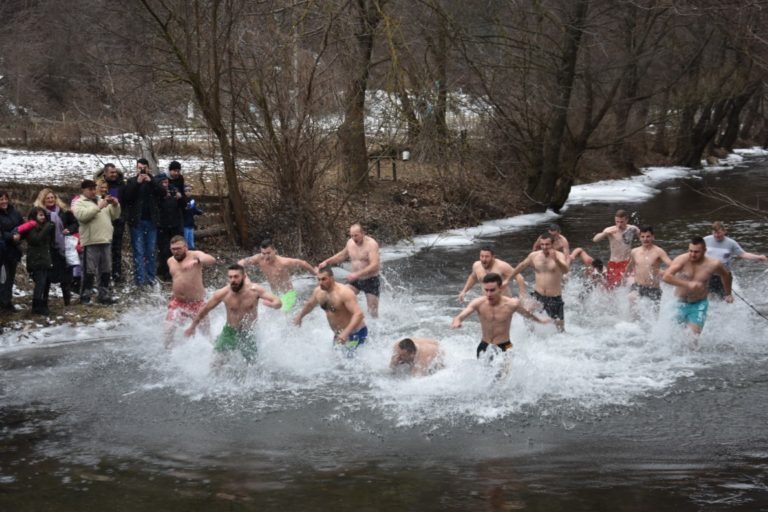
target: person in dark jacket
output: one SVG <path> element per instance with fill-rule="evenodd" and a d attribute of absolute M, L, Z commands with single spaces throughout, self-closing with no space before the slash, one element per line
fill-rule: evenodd
<path fill-rule="evenodd" d="M 0 189 L 0 305 L 0 309 L 12 312 L 17 310 L 12 302 L 12 294 L 18 263 L 21 259 L 22 253 L 19 244 L 21 237 L 16 228 L 25 222 L 23 218 L 10 202 L 9 192 Z"/>
<path fill-rule="evenodd" d="M 34 203 L 35 207 L 43 208 L 47 213 L 54 228 L 54 245 L 51 256 L 52 267 L 48 277 L 49 283 L 59 283 L 61 287 L 64 306 L 70 305 L 71 301 L 73 274 L 73 266 L 67 263 L 66 254 L 66 237 L 78 232 L 78 224 L 74 215 L 67 206 L 52 189 L 44 188 L 39 193 Z"/>
<path fill-rule="evenodd" d="M 112 279 L 114 283 L 119 283 L 123 282 L 122 261 L 123 240 L 124 236 L 126 209 L 123 209 L 121 217 L 113 221 L 113 238 L 111 243 L 112 273 Z M 126 183 L 122 172 L 118 170 L 113 163 L 106 163 L 101 171 L 96 174 L 95 181 L 102 177 L 106 181 L 108 188 L 108 195 L 116 198 L 122 206 L 124 203 L 123 192 Z"/>
<path fill-rule="evenodd" d="M 157 225 L 159 218 L 159 211 L 158 202 L 165 194 L 165 190 L 151 177 L 148 161 L 144 158 L 137 160 L 137 175 L 127 180 L 123 193 L 123 207 L 126 211 L 125 219 L 130 227 L 134 269 L 134 279 L 137 286 L 151 285 L 155 283 L 157 239 Z"/>
<path fill-rule="evenodd" d="M 52 259 L 51 254 L 55 238 L 55 226 L 50 222 L 48 214 L 44 208 L 33 207 L 29 214 L 28 219 L 36 222 L 36 226 L 29 230 L 26 234 L 28 245 L 26 264 L 27 270 L 34 282 L 32 309 L 32 314 L 49 315 L 48 301 L 50 286 L 50 275 L 52 268 Z"/>
<path fill-rule="evenodd" d="M 184 177 L 181 173 L 181 163 L 175 160 L 169 163 L 168 169 L 169 189 L 178 191 L 186 203 L 187 199 L 186 192 L 185 181 Z"/>
<path fill-rule="evenodd" d="M 159 214 L 157 228 L 158 235 L 157 240 L 159 256 L 157 274 L 163 281 L 170 281 L 171 278 L 167 261 L 171 256 L 170 241 L 173 236 L 183 235 L 183 214 L 186 202 L 180 191 L 170 188 L 169 179 L 165 173 L 161 173 L 154 178 L 164 191 L 164 195 L 158 202 Z"/>

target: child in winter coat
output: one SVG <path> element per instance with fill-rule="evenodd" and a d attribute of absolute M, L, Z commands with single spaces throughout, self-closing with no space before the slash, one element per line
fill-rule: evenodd
<path fill-rule="evenodd" d="M 184 230 L 184 237 L 187 243 L 188 249 L 195 249 L 195 230 L 196 228 L 194 218 L 195 216 L 204 214 L 204 212 L 197 207 L 195 199 L 189 199 L 189 200 L 183 212 Z"/>
<path fill-rule="evenodd" d="M 25 232 L 28 244 L 28 248 L 26 264 L 28 272 L 32 277 L 34 284 L 32 307 L 32 314 L 49 315 L 48 301 L 50 286 L 50 273 L 52 269 L 51 251 L 55 240 L 55 227 L 49 220 L 47 212 L 43 208 L 35 207 L 30 211 L 28 225 L 34 221 L 36 226 Z M 22 225 L 18 230 L 22 232 Z"/>

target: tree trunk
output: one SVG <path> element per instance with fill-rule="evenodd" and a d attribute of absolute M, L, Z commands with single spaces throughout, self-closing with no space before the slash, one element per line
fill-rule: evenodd
<path fill-rule="evenodd" d="M 380 0 L 356 0 L 352 5 L 354 21 L 357 26 L 354 36 L 353 60 L 351 73 L 346 89 L 344 119 L 338 130 L 342 168 L 342 174 L 347 185 L 350 189 L 364 188 L 368 182 L 368 160 L 364 121 L 365 113 L 365 99 L 374 41 L 374 31 L 381 20 Z"/>
<path fill-rule="evenodd" d="M 726 129 L 721 137 L 716 144 L 731 153 L 738 138 L 741 125 L 741 114 L 757 89 L 753 87 L 749 91 L 730 100 L 729 104 Z"/>
<path fill-rule="evenodd" d="M 576 0 L 573 17 L 566 26 L 563 46 L 564 50 L 560 60 L 556 83 L 556 89 L 554 93 L 551 121 L 545 136 L 542 147 L 540 172 L 529 181 L 528 194 L 537 203 L 544 207 L 549 207 L 553 198 L 557 181 L 561 174 L 560 158 L 567 121 L 581 39 L 589 5 L 589 0 Z"/>

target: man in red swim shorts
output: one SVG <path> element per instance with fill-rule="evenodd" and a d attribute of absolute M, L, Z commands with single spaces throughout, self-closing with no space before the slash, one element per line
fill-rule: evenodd
<path fill-rule="evenodd" d="M 172 293 L 165 321 L 164 336 L 166 348 L 171 348 L 173 344 L 175 331 L 178 326 L 189 323 L 198 314 L 205 304 L 205 291 L 202 275 L 202 267 L 214 265 L 216 261 L 214 257 L 198 250 L 189 250 L 184 237 L 176 235 L 170 241 L 170 248 L 172 256 L 168 259 L 168 266 L 172 279 Z M 204 325 L 204 329 L 208 330 L 208 325 Z"/>
<path fill-rule="evenodd" d="M 618 210 L 615 214 L 614 221 L 614 225 L 606 228 L 601 232 L 594 236 L 593 242 L 598 242 L 608 237 L 610 248 L 610 258 L 607 267 L 606 285 L 608 289 L 612 289 L 621 283 L 629 263 L 633 240 L 639 237 L 639 227 L 628 224 L 629 220 L 629 216 L 625 210 Z"/>

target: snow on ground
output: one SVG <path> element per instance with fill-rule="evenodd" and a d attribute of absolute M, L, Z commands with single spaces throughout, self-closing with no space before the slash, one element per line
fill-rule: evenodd
<path fill-rule="evenodd" d="M 51 151 L 33 151 L 5 148 L 0 148 L 0 182 L 37 183 L 43 185 L 78 185 L 84 178 L 91 178 L 108 162 L 114 163 L 121 170 L 129 176 L 134 174 L 136 158 L 128 155 L 98 155 Z M 214 159 L 186 158 L 177 158 L 182 164 L 182 171 L 189 174 L 203 173 L 207 174 L 221 168 L 220 162 Z M 166 170 L 172 158 L 164 158 L 159 161 L 160 170 Z"/>

